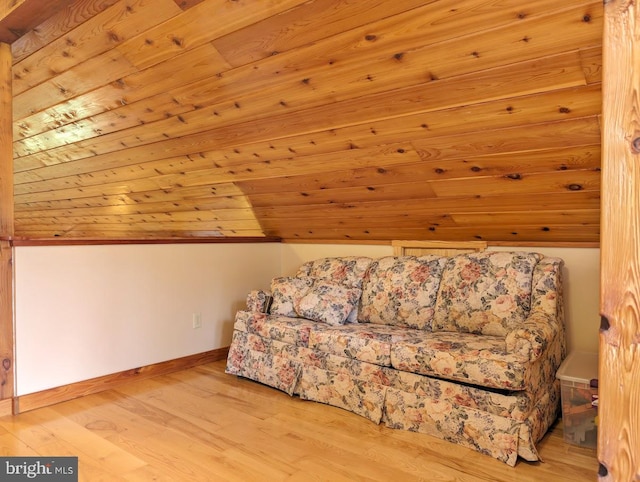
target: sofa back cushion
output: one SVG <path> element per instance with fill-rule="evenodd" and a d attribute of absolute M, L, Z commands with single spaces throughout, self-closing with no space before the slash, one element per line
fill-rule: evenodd
<path fill-rule="evenodd" d="M 394 256 L 384 257 L 372 262 L 364 278 L 358 316 L 358 321 L 362 323 L 369 323 L 402 326 L 419 329 L 430 330 L 440 279 L 447 258 L 429 255 L 420 257 L 410 256 Z"/>
<path fill-rule="evenodd" d="M 373 259 L 368 257 L 348 256 L 346 257 L 332 257 L 322 258 L 306 262 L 300 266 L 295 277 L 305 277 L 320 280 L 330 281 L 348 288 L 354 288 L 361 289 L 364 276 Z M 355 306 L 347 316 L 346 323 L 357 323 L 359 300 L 356 300 Z"/>
<path fill-rule="evenodd" d="M 524 252 L 484 252 L 459 255 L 450 258 L 444 270 L 439 288 L 433 324 L 433 331 L 461 332 L 499 336 L 504 336 L 525 320 L 530 310 L 533 272 L 538 261 L 543 258 L 541 254 Z"/>
<path fill-rule="evenodd" d="M 295 277 L 309 277 L 315 279 L 329 280 L 350 288 L 361 288 L 363 278 L 368 268 L 372 261 L 370 257 L 357 257 L 335 257 L 323 258 L 307 262 L 300 266 Z"/>

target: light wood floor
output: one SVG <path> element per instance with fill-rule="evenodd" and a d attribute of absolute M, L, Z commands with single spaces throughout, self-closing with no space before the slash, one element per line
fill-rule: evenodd
<path fill-rule="evenodd" d="M 162 480 L 182 481 L 253 480 L 320 481 L 370 480 L 381 481 L 583 481 L 596 480 L 597 465 L 595 451 L 563 444 L 561 424 L 556 425 L 538 446 L 545 463 L 528 463 L 520 460 L 514 468 L 470 450 L 421 434 L 389 429 L 341 409 L 299 399 L 253 382 L 224 374 L 224 360 L 152 379 L 134 381 L 119 388 L 11 417 L 0 418 L 0 443 L 2 455 L 74 455 L 79 457 L 80 481 L 139 481 Z"/>

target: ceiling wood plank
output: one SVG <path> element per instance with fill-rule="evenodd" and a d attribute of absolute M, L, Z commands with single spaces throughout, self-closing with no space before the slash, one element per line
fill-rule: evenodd
<path fill-rule="evenodd" d="M 303 217 L 299 217 L 290 219 L 292 225 L 304 225 L 316 228 L 330 228 L 334 229 L 343 228 L 384 228 L 389 226 L 398 227 L 411 227 L 417 225 L 432 227 L 450 227 L 507 225 L 512 226 L 521 225 L 524 221 L 528 224 L 555 226 L 572 225 L 597 225 L 599 221 L 599 209 L 582 210 L 546 211 L 539 211 L 526 213 L 520 212 L 490 213 L 457 213 L 449 215 L 420 215 L 410 214 L 400 215 L 396 213 L 389 215 L 384 215 L 374 218 L 362 216 L 316 218 L 306 223 Z M 268 231 L 278 230 L 281 226 L 280 221 L 273 219 L 267 219 L 262 221 L 264 229 Z"/>
<path fill-rule="evenodd" d="M 205 109 L 206 100 L 199 97 L 193 85 L 183 87 L 178 91 L 156 95 L 159 101 L 145 97 L 143 105 L 130 102 L 140 97 L 140 90 L 147 92 L 166 92 L 161 86 L 172 87 L 161 80 L 170 74 L 169 70 L 183 65 L 170 62 L 155 78 L 139 78 L 140 74 L 134 74 L 122 80 L 122 93 L 111 89 L 114 98 L 88 103 L 95 106 L 104 101 L 104 113 L 70 123 L 79 116 L 77 110 L 63 115 L 46 115 L 39 113 L 16 124 L 16 139 L 27 138 L 16 142 L 15 156 L 23 156 L 69 143 L 68 138 L 79 140 L 100 136 L 143 124 L 138 131 L 163 130 L 162 124 L 171 125 L 166 105 L 171 101 L 174 109 L 184 106 L 176 113 L 186 124 L 194 124 L 198 117 L 208 122 L 214 116 L 220 126 L 264 118 L 271 121 L 274 117 L 271 107 L 282 110 L 282 106 L 270 99 L 286 98 L 287 112 L 279 114 L 288 125 L 295 125 L 297 130 L 317 130 L 323 128 L 334 128 L 357 124 L 366 121 L 389 119 L 416 113 L 440 110 L 465 105 L 583 85 L 585 81 L 580 58 L 576 51 L 565 54 L 526 62 L 518 66 L 517 75 L 512 74 L 514 67 L 500 68 L 454 78 L 447 82 L 432 82 L 404 89 L 394 88 L 387 92 L 326 104 L 328 99 L 314 95 L 309 106 L 309 91 L 303 88 L 298 99 L 291 99 L 292 85 L 278 86 L 279 92 L 264 92 L 254 99 L 241 98 L 242 109 L 234 108 L 232 120 L 217 106 L 210 110 Z M 199 54 L 197 58 L 188 58 L 186 65 L 206 65 L 204 73 L 190 69 L 190 79 L 214 74 L 222 69 L 215 52 L 199 52 L 206 49 L 197 49 L 191 52 Z M 128 113 L 132 111 L 147 112 L 142 123 Z M 119 100 L 126 105 L 109 110 Z M 37 136 L 37 132 L 43 132 L 48 126 L 54 130 Z M 203 83 L 203 88 L 211 92 L 211 87 Z M 55 119 L 55 125 L 51 125 L 50 118 Z M 132 99 L 131 90 L 136 91 Z"/>
<path fill-rule="evenodd" d="M 191 8 L 196 5 L 206 0 L 174 0 L 177 5 L 183 10 L 187 10 Z"/>
<path fill-rule="evenodd" d="M 187 199 L 194 197 L 217 197 L 240 196 L 244 194 L 233 184 L 229 183 L 190 187 L 177 186 L 165 187 L 159 185 L 152 179 L 146 179 L 126 184 L 117 184 L 86 186 L 50 191 L 42 191 L 37 193 L 17 194 L 13 198 L 18 205 L 27 199 L 34 203 L 48 200 L 78 199 L 81 203 L 83 198 L 124 194 L 134 199 L 147 197 L 150 202 L 152 197 L 163 196 L 168 200 L 172 200 L 175 195 L 183 196 Z"/>
<path fill-rule="evenodd" d="M 139 224 L 129 226 L 113 225 L 102 226 L 98 225 L 84 224 L 86 225 L 63 225 L 54 230 L 49 227 L 35 228 L 31 230 L 25 229 L 24 236 L 30 238 L 54 238 L 58 237 L 71 238 L 100 239 L 134 239 L 183 238 L 205 238 L 212 237 L 229 238 L 240 237 L 244 238 L 255 237 L 265 237 L 261 230 L 250 229 L 244 230 L 226 230 L 205 229 L 200 225 L 183 225 L 175 226 L 171 229 L 163 228 L 155 229 Z"/>
<path fill-rule="evenodd" d="M 602 90 L 602 5 L 594 0 L 549 1 L 468 0 L 452 8 L 441 1 L 270 0 L 263 2 L 214 0 L 69 0 L 65 6 L 14 42 L 13 188 L 16 235 L 43 238 L 207 237 L 280 236 L 297 241 L 386 242 L 390 239 L 486 239 L 501 243 L 597 242 L 599 225 Z"/>
<path fill-rule="evenodd" d="M 120 0 L 69 0 L 47 1 L 48 5 L 53 6 L 59 4 L 58 10 L 52 15 L 46 17 L 42 22 L 37 24 L 37 28 L 29 30 L 11 44 L 14 64 L 18 62 L 77 27 Z M 33 16 L 32 20 L 37 21 Z"/>
<path fill-rule="evenodd" d="M 26 223 L 21 223 L 21 230 L 28 231 L 41 231 L 47 229 L 51 232 L 50 237 L 58 230 L 68 231 L 69 227 L 82 226 L 87 230 L 86 226 L 90 226 L 94 229 L 111 231 L 122 230 L 132 231 L 136 229 L 143 231 L 151 230 L 159 233 L 164 228 L 170 230 L 187 230 L 248 231 L 260 231 L 262 227 L 254 220 L 227 220 L 222 223 L 215 219 L 207 219 L 206 215 L 199 219 L 182 219 L 171 216 L 157 214 L 159 215 L 140 215 L 133 217 L 127 216 L 117 217 L 113 216 L 108 221 L 95 218 L 83 221 L 70 218 L 58 218 L 53 223 L 51 219 L 41 220 L 37 218 L 32 218 Z M 144 217 L 144 222 L 139 220 Z"/>
<path fill-rule="evenodd" d="M 279 15 L 269 17 L 261 21 L 237 30 L 212 41 L 229 62 L 236 66 L 248 64 L 310 43 L 360 27 L 373 28 L 367 24 L 411 10 L 416 9 L 408 16 L 425 18 L 424 9 L 416 8 L 434 1 L 416 0 L 402 0 L 391 2 L 383 0 L 370 0 L 366 2 L 354 2 L 346 0 L 313 0 L 297 6 Z M 368 41 L 378 40 L 376 34 L 368 34 L 375 37 Z"/>
<path fill-rule="evenodd" d="M 15 208 L 16 212 L 24 212 L 48 210 L 66 210 L 102 208 L 109 209 L 116 213 L 121 210 L 139 213 L 156 213 L 189 210 L 212 210 L 245 209 L 250 207 L 245 196 L 233 196 L 184 198 L 178 193 L 168 196 L 164 193 L 156 193 L 155 197 L 147 193 L 138 196 L 130 196 L 125 194 L 115 195 L 105 195 L 72 199 L 66 199 L 35 202 L 27 200 L 22 203 L 16 203 Z"/>
<path fill-rule="evenodd" d="M 517 100 L 498 101 L 404 117 L 341 128 L 342 136 L 349 138 L 353 144 L 363 147 L 391 142 L 406 141 L 419 137 L 424 139 L 449 135 L 462 130 L 495 129 L 526 123 L 540 123 L 576 117 L 585 117 L 598 114 L 600 107 L 600 89 L 598 85 L 579 88 L 580 95 L 571 95 L 572 103 L 564 102 L 568 94 L 562 91 L 523 97 Z M 62 162 L 66 164 L 85 158 L 98 156 L 115 157 L 124 162 L 119 152 L 126 145 L 129 152 L 140 152 L 140 157 L 131 164 L 146 160 L 159 159 L 150 154 L 153 149 L 162 156 L 162 146 L 179 143 L 191 146 L 194 139 L 190 138 L 194 131 L 201 131 L 207 120 L 207 115 L 197 123 L 193 124 L 188 121 L 186 116 L 168 119 L 164 129 L 158 130 L 143 128 L 144 132 L 135 128 L 123 134 L 107 135 L 99 138 L 100 143 L 81 142 L 47 151 L 40 155 L 32 155 L 16 159 L 16 171 Z M 215 142 L 216 146 L 240 145 L 267 139 L 281 138 L 297 134 L 291 130 L 285 116 L 207 132 L 203 135 L 208 143 Z M 180 138 L 167 140 L 164 134 L 170 130 Z M 329 128 L 324 132 L 332 137 L 338 129 Z M 193 148 L 189 147 L 184 154 L 193 153 Z"/>
<path fill-rule="evenodd" d="M 42 225 L 49 224 L 55 224 L 60 221 L 77 224 L 97 223 L 106 224 L 111 224 L 119 222 L 145 222 L 145 219 L 160 222 L 165 221 L 169 222 L 216 221 L 233 222 L 240 221 L 248 223 L 257 223 L 252 211 L 250 208 L 240 209 L 202 210 L 165 211 L 138 213 L 131 210 L 120 212 L 116 212 L 111 207 L 101 209 L 107 214 L 98 214 L 98 208 L 85 208 L 86 215 L 82 215 L 80 210 L 74 209 L 72 213 L 64 210 L 58 210 L 58 214 L 51 211 L 41 211 L 42 217 L 38 216 L 37 212 L 23 212 L 20 217 L 20 223 L 38 224 Z"/>
<path fill-rule="evenodd" d="M 540 149 L 559 148 L 569 146 L 594 145 L 600 136 L 600 126 L 597 116 L 570 120 L 502 129 L 494 131 L 481 131 L 475 134 L 471 133 L 448 136 L 442 138 L 422 139 L 413 140 L 412 144 L 419 150 L 423 159 L 436 159 L 511 152 L 517 152 Z"/>
<path fill-rule="evenodd" d="M 602 65 L 603 67 L 602 48 L 599 46 L 582 49 L 579 51 L 582 67 L 585 74 L 585 78 L 589 84 L 602 83 Z"/>
<path fill-rule="evenodd" d="M 295 175 L 312 174 L 343 170 L 346 164 L 355 168 L 372 166 L 381 167 L 420 161 L 421 157 L 409 144 L 400 144 L 384 145 L 366 149 L 356 149 L 344 151 L 338 155 L 334 153 L 266 161 L 227 165 L 205 154 L 168 159 L 121 168 L 111 169 L 47 180 L 34 180 L 31 172 L 22 172 L 15 175 L 16 193 L 20 194 L 67 188 L 74 185 L 81 186 L 89 186 L 98 184 L 121 183 L 138 179 L 157 178 L 159 185 L 169 186 L 178 185 L 187 186 L 272 178 Z"/>
<path fill-rule="evenodd" d="M 468 195 L 488 195 L 516 193 L 544 194 L 546 193 L 561 192 L 565 190 L 575 191 L 584 190 L 599 191 L 600 185 L 600 168 L 585 170 L 566 170 L 551 172 L 509 175 L 496 177 L 483 177 L 477 178 L 470 182 L 466 179 L 456 179 L 436 181 L 430 184 L 437 197 L 452 197 Z"/>
<path fill-rule="evenodd" d="M 525 224 L 506 227 L 486 227 L 436 228 L 432 230 L 428 227 L 420 228 L 380 228 L 358 229 L 338 228 L 314 229 L 310 227 L 298 230 L 285 227 L 277 231 L 283 240 L 292 242 L 298 239 L 316 240 L 386 240 L 401 239 L 424 240 L 463 240 L 503 241 L 508 240 L 515 243 L 530 242 L 592 242 L 597 240 L 599 235 L 599 229 L 597 225 L 593 226 L 571 225 L 550 227 L 546 226 Z"/>
<path fill-rule="evenodd" d="M 495 130 L 489 135 L 487 131 L 472 132 L 463 134 L 432 138 L 412 142 L 423 160 L 461 157 L 495 153 L 564 147 L 574 145 L 592 145 L 599 142 L 600 136 L 599 124 L 596 117 L 587 117 L 573 120 Z M 212 147 L 217 140 L 206 134 L 189 138 L 185 138 L 168 141 L 159 146 L 152 146 L 153 150 L 146 148 L 129 149 L 125 158 L 110 154 L 92 157 L 90 166 L 79 161 L 51 165 L 32 170 L 42 179 L 49 179 L 136 164 L 136 161 L 168 158 L 193 152 L 195 147 L 206 151 L 208 146 Z M 299 141 L 306 149 L 298 148 L 298 142 L 288 144 L 290 150 L 303 155 L 307 152 L 324 151 L 331 149 L 348 148 L 340 138 L 336 141 L 334 133 L 327 133 L 324 137 L 314 136 L 310 139 L 305 136 Z M 360 141 L 362 147 L 367 147 L 366 142 Z M 21 171 L 20 167 L 16 166 L 16 171 Z"/>
<path fill-rule="evenodd" d="M 513 179 L 507 176 L 491 177 L 477 177 L 471 183 L 468 179 L 454 180 L 430 181 L 419 180 L 395 184 L 383 183 L 381 179 L 377 184 L 367 184 L 350 187 L 339 187 L 328 189 L 304 189 L 308 186 L 302 186 L 296 191 L 269 192 L 262 194 L 252 194 L 241 184 L 242 189 L 248 196 L 252 205 L 256 207 L 316 204 L 347 203 L 361 201 L 369 202 L 376 201 L 395 201 L 400 202 L 407 199 L 442 198 L 449 197 L 506 195 L 520 193 L 532 195 L 542 195 L 562 192 L 567 190 L 574 191 L 588 190 L 595 191 L 599 190 L 600 170 L 578 170 L 537 173 L 526 175 Z"/>
<path fill-rule="evenodd" d="M 130 0 L 125 2 L 121 0 L 97 14 L 56 40 L 51 42 L 14 65 L 14 94 L 19 102 L 15 113 L 18 119 L 22 114 L 20 94 L 59 75 L 80 64 L 112 50 L 117 45 L 144 32 L 155 25 L 162 23 L 180 13 L 181 11 L 172 0 L 156 0 L 149 2 L 142 0 Z M 59 81 L 69 91 L 75 90 L 71 86 Z"/>
<path fill-rule="evenodd" d="M 55 103 L 64 101 L 77 95 L 81 92 L 92 89 L 98 84 L 117 81 L 118 79 L 135 71 L 134 67 L 116 51 L 112 50 L 83 63 L 77 68 L 69 70 L 58 76 L 54 80 L 50 80 L 35 87 L 24 94 L 14 97 L 15 118 L 20 118 L 39 111 Z M 92 75 L 95 70 L 105 68 L 104 73 L 99 79 Z"/>
<path fill-rule="evenodd" d="M 261 2 L 244 1 L 208 0 L 199 3 L 186 11 L 181 15 L 150 30 L 127 45 L 125 55 L 132 63 L 141 69 L 146 68 L 169 59 L 186 50 L 197 47 L 214 39 L 267 17 L 278 14 L 307 1 L 300 0 L 261 1 Z M 215 22 L 210 21 L 215 18 Z"/>
<path fill-rule="evenodd" d="M 542 173 L 589 169 L 598 172 L 600 166 L 599 149 L 592 146 L 514 154 L 513 153 L 464 159 L 428 161 L 390 165 L 381 162 L 373 166 L 347 170 L 336 168 L 312 174 L 297 174 L 295 169 L 290 169 L 287 177 L 275 177 L 268 179 L 259 176 L 252 182 L 243 183 L 242 188 L 245 193 L 253 195 L 257 194 L 295 192 L 314 190 L 328 191 L 337 188 L 384 185 L 403 183 L 423 183 L 436 181 L 437 190 L 448 190 L 453 184 L 472 185 L 482 184 L 482 178 L 503 179 L 513 181 L 521 180 L 525 177 Z"/>
<path fill-rule="evenodd" d="M 152 69 L 141 71 L 132 68 L 131 73 L 109 84 L 26 117 L 16 122 L 14 133 L 17 139 L 24 139 L 16 144 L 15 154 L 18 156 L 71 143 L 57 138 L 58 134 L 64 134 L 60 137 L 65 140 L 71 133 L 73 142 L 94 137 L 176 116 L 202 107 L 189 101 L 188 87 L 185 87 L 185 77 L 175 74 L 176 70 L 188 72 L 187 86 L 197 79 L 207 79 L 228 68 L 213 46 L 208 44 L 188 52 L 178 58 L 161 64 Z M 171 91 L 179 87 L 181 94 Z"/>
<path fill-rule="evenodd" d="M 498 4 L 481 0 L 469 0 L 452 8 L 443 8 L 437 1 L 419 2 L 408 0 L 396 2 L 373 1 L 368 3 L 339 1 L 322 1 L 316 0 L 302 5 L 283 14 L 246 27 L 214 41 L 228 61 L 237 66 L 253 62 L 309 44 L 316 43 L 330 34 L 342 34 L 341 45 L 333 45 L 322 54 L 311 56 L 310 61 L 332 54 L 338 62 L 340 50 L 346 50 L 344 44 L 353 44 L 359 49 L 391 50 L 396 52 L 409 51 L 467 35 L 502 27 L 512 29 L 519 23 L 525 23 L 535 18 L 547 17 L 556 22 L 560 11 L 578 7 L 584 9 L 584 1 L 574 0 L 560 4 L 551 0 L 539 0 L 527 2 L 526 8 L 516 0 L 503 1 Z M 342 28 L 343 34 L 340 28 L 344 22 L 351 22 Z M 428 32 L 428 39 L 426 44 L 424 32 Z"/>
<path fill-rule="evenodd" d="M 215 80 L 219 87 L 230 91 L 227 95 L 234 96 L 234 86 L 238 86 L 245 91 L 257 91 L 261 92 L 270 85 L 286 85 L 287 78 L 293 74 L 296 78 L 294 84 L 299 86 L 301 79 L 298 73 L 300 69 L 308 68 L 308 59 L 313 57 L 312 52 L 307 52 L 305 48 L 301 53 L 295 52 L 297 61 L 292 64 L 290 59 L 284 59 L 289 62 L 285 65 L 264 66 L 268 70 L 275 70 L 276 75 L 266 78 L 262 75 L 257 74 L 254 68 L 236 69 L 231 74 Z M 370 71 L 374 82 L 368 82 L 367 90 L 371 92 L 374 85 L 393 85 L 397 88 L 406 85 L 407 79 L 411 78 L 410 71 L 412 65 L 421 72 L 412 84 L 420 84 L 425 82 L 424 65 L 433 64 L 438 70 L 442 71 L 444 67 L 442 63 L 451 63 L 451 55 L 443 56 L 438 49 L 422 49 L 423 54 L 434 56 L 436 58 L 422 58 L 418 56 L 413 61 L 403 57 L 401 64 L 396 61 L 395 67 L 390 68 L 389 61 L 395 54 L 391 51 L 377 61 L 386 74 L 400 76 L 401 80 L 394 77 L 382 82 L 380 81 L 385 78 L 374 75 L 375 65 L 374 59 L 364 57 L 359 62 L 367 61 L 367 70 Z M 319 73 L 312 78 L 313 84 L 312 88 L 317 91 L 324 84 L 331 86 L 331 92 L 338 86 L 353 92 L 363 89 L 359 81 L 354 83 L 351 77 L 354 63 L 354 55 L 352 45 L 347 51 L 351 57 L 350 62 L 341 66 L 339 61 L 331 61 L 330 68 L 324 68 L 331 80 L 326 82 L 319 80 L 323 77 Z M 502 57 L 503 61 L 493 65 L 487 65 L 484 59 L 476 58 L 475 65 L 470 65 L 465 69 L 460 69 L 465 62 L 456 61 L 452 66 L 457 70 L 453 75 L 458 75 L 498 66 L 507 59 L 507 63 L 513 63 L 518 57 L 511 51 Z M 583 19 L 583 8 L 577 11 L 570 10 L 566 15 L 567 28 L 576 25 L 581 33 L 584 29 L 583 25 L 589 25 L 585 33 L 598 34 L 597 25 L 598 18 L 594 16 L 589 22 L 576 22 L 571 20 L 575 18 Z M 456 38 L 453 45 L 448 45 L 445 51 L 468 49 L 470 40 L 465 38 Z M 342 78 L 336 77 L 335 69 L 343 71 L 346 77 Z M 231 104 L 233 112 L 240 96 L 239 94 Z M 22 111 L 19 102 L 16 108 L 17 116 L 21 116 Z M 571 43 L 564 42 L 563 48 L 571 51 Z M 523 44 L 535 43 L 537 47 L 543 42 L 519 42 Z M 438 77 L 448 77 L 452 75 L 441 72 Z M 268 63 L 281 62 L 279 58 L 275 60 L 267 59 Z M 548 29 L 548 24 L 538 21 Z M 478 41 L 483 37 L 476 34 Z M 476 65 L 478 62 L 482 65 L 481 69 Z M 288 104 L 295 105 L 294 101 L 289 101 Z M 554 48 L 550 53 L 557 53 Z M 412 55 L 418 55 L 416 50 Z M 286 75 L 287 69 L 291 74 Z M 543 40 L 550 37 L 546 35 Z M 500 50 L 499 46 L 493 48 Z M 375 50 L 379 58 L 382 54 L 378 54 Z M 323 48 L 331 46 L 322 46 Z M 269 83 L 265 82 L 270 79 Z"/>
<path fill-rule="evenodd" d="M 289 220 L 298 218 L 302 219 L 363 217 L 426 216 L 442 214 L 452 215 L 456 213 L 486 213 L 521 212 L 525 214 L 533 211 L 531 197 L 527 194 L 518 193 L 501 196 L 469 196 L 427 199 L 406 199 L 401 202 L 387 201 L 324 204 L 270 207 L 253 207 L 259 219 L 280 219 L 284 224 Z M 599 209 L 600 201 L 600 193 L 596 191 L 566 191 L 537 197 L 535 208 L 543 211 L 566 210 Z"/>
<path fill-rule="evenodd" d="M 586 225 L 597 226 L 600 221 L 600 209 L 581 210 L 549 211 L 537 211 L 527 213 L 525 218 L 522 212 L 508 213 L 460 213 L 452 214 L 451 217 L 455 224 L 462 226 L 471 226 L 516 225 L 521 224 L 525 219 L 528 224 L 533 224 L 553 226 L 572 225 Z"/>
<path fill-rule="evenodd" d="M 439 38 L 430 30 L 417 30 L 420 34 L 417 38 L 406 33 L 407 29 L 394 24 L 388 26 L 388 32 L 380 32 L 377 42 L 368 42 L 362 38 L 368 34 L 349 32 L 233 70 L 217 81 L 218 85 L 234 93 L 232 97 L 234 101 L 247 92 L 265 89 L 285 84 L 295 87 L 306 79 L 308 88 L 335 94 L 336 100 L 355 96 L 359 90 L 373 93 L 385 91 L 388 85 L 394 85 L 398 88 L 421 84 L 436 79 L 443 79 L 587 47 L 598 46 L 601 40 L 602 10 L 600 4 L 595 3 L 586 10 L 584 6 L 559 12 L 552 16 L 516 18 L 490 35 L 475 28 L 460 32 L 450 25 L 443 29 L 445 37 Z M 564 30 L 562 46 L 555 37 L 547 35 L 550 28 Z M 420 17 L 413 15 L 405 21 L 420 22 Z"/>

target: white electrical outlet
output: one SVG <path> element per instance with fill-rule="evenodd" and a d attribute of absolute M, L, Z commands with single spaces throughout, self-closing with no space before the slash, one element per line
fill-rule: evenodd
<path fill-rule="evenodd" d="M 202 327 L 202 320 L 201 313 L 193 313 L 192 318 L 192 323 L 193 329 L 198 329 Z"/>

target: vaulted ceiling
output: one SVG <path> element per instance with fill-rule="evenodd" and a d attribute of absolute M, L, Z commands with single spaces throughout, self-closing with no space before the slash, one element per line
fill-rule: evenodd
<path fill-rule="evenodd" d="M 289 241 L 481 240 L 506 243 L 598 242 L 599 237 L 602 2 L 579 0 L 460 0 L 366 0 L 16 0 L 0 22 L 0 40 L 10 43 L 13 55 L 15 236 L 25 238 L 277 237 Z"/>

